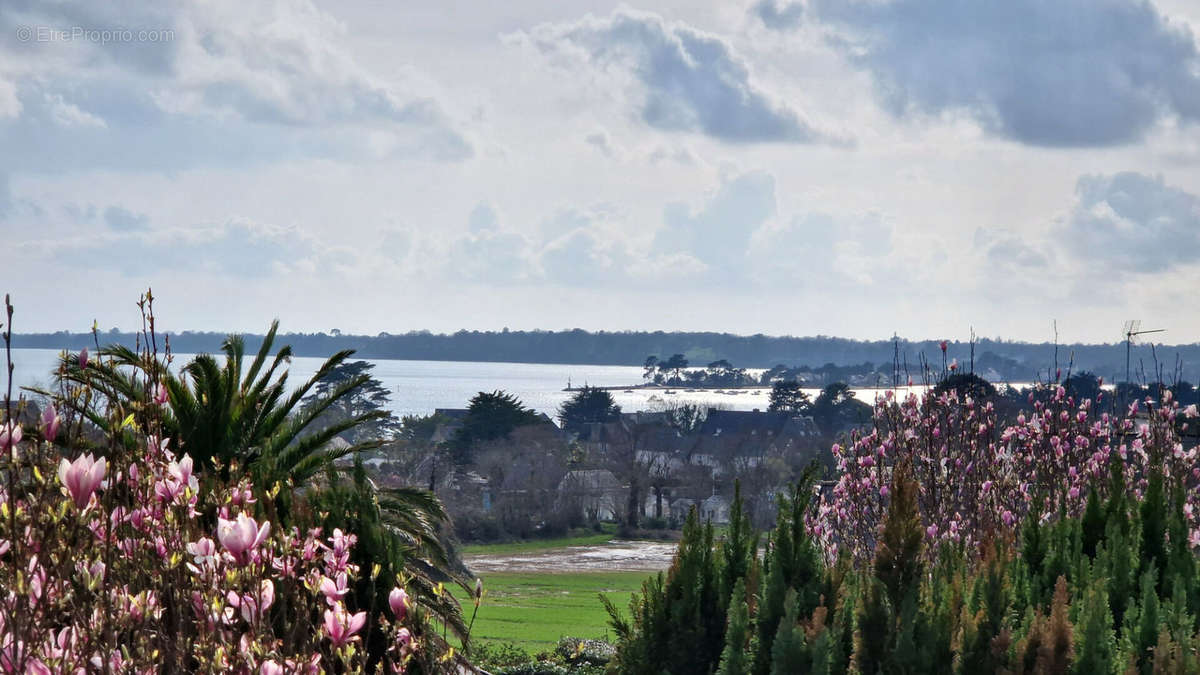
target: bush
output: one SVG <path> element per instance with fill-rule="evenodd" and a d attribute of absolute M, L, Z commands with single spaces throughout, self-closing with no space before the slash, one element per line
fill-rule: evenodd
<path fill-rule="evenodd" d="M 610 672 L 652 675 L 668 672 L 744 672 L 756 675 L 815 672 L 1032 673 L 1196 672 L 1200 637 L 1200 579 L 1197 574 L 1195 514 L 1190 472 L 1179 470 L 1194 457 L 1173 436 L 1176 415 L 1195 416 L 1195 410 L 1179 410 L 1168 398 L 1153 407 L 1144 425 L 1087 416 L 1087 405 L 1039 408 L 1035 418 L 997 434 L 997 442 L 977 451 L 1001 466 L 997 475 L 1048 477 L 1065 465 L 1057 491 L 1045 483 L 1016 493 L 1031 493 L 1023 518 L 1000 527 L 988 520 L 944 537 L 928 519 L 946 509 L 945 475 L 926 473 L 940 462 L 933 447 L 930 457 L 904 451 L 905 430 L 942 428 L 947 417 L 974 424 L 980 446 L 989 435 L 985 412 L 948 394 L 927 407 L 887 407 L 877 423 L 896 424 L 863 437 L 872 439 L 842 455 L 854 481 L 878 476 L 857 458 L 895 456 L 875 494 L 885 499 L 861 503 L 883 511 L 855 519 L 876 524 L 865 552 L 863 539 L 833 536 L 815 511 L 831 504 L 805 481 L 780 501 L 776 524 L 761 551 L 736 498 L 725 540 L 714 541 L 712 529 L 690 516 L 670 571 L 647 581 L 625 615 L 605 600 L 617 642 Z M 1034 471 L 1009 465 L 1013 455 L 1043 465 Z M 1028 453 L 1044 441 L 1052 453 L 1038 460 Z M 1082 427 L 1088 431 L 1051 441 L 1055 432 Z M 969 451 L 946 438 L 952 460 Z M 1090 452 L 1052 452 L 1066 442 Z M 845 490 L 836 496 L 850 509 L 855 493 Z M 965 486 L 983 474 L 964 468 Z M 983 516 L 978 508 L 961 513 L 963 521 Z M 1081 471 L 1063 459 L 1082 455 Z M 1039 516 L 1044 497 L 1056 509 Z M 1090 464 L 1108 446 L 1097 471 Z M 997 489 L 995 499 L 1012 497 Z"/>

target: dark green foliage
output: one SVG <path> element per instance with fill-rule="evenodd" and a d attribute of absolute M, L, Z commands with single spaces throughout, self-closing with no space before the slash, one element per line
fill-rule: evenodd
<path fill-rule="evenodd" d="M 340 363 L 330 371 L 328 375 L 313 387 L 312 392 L 301 401 L 302 409 L 321 404 L 326 398 L 348 383 L 359 383 L 348 390 L 347 394 L 338 398 L 315 419 L 311 426 L 316 431 L 366 413 L 383 413 L 340 433 L 340 437 L 350 443 L 389 438 L 400 429 L 400 423 L 389 410 L 391 392 L 377 379 L 370 374 L 376 364 L 360 360 Z"/>
<path fill-rule="evenodd" d="M 470 461 L 472 447 L 475 443 L 507 437 L 517 427 L 538 423 L 539 419 L 537 415 L 532 409 L 526 408 L 516 396 L 502 391 L 480 392 L 470 400 L 467 413 L 460 428 L 456 433 L 451 444 L 456 462 L 465 463 Z"/>
<path fill-rule="evenodd" d="M 729 622 L 725 634 L 725 644 L 717 671 L 717 675 L 745 675 L 748 671 L 748 661 L 746 650 L 749 618 L 744 579 L 738 579 L 729 600 Z"/>
<path fill-rule="evenodd" d="M 632 602 L 633 622 L 614 617 L 618 655 L 609 672 L 653 675 L 742 671 L 759 675 L 790 673 L 1085 673 L 1200 673 L 1195 553 L 1189 548 L 1182 496 L 1151 479 L 1142 504 L 1128 498 L 1114 470 L 1107 501 L 1092 490 L 1085 514 L 1073 519 L 1061 511 L 1050 518 L 1029 515 L 1013 539 L 1001 534 L 972 551 L 945 547 L 934 564 L 927 563 L 922 525 L 916 507 L 918 488 L 900 469 L 893 475 L 891 497 L 870 568 L 854 570 L 846 558 L 827 566 L 802 526 L 812 493 L 802 485 L 780 501 L 776 524 L 759 559 L 754 557 L 744 528 L 733 525 L 721 549 L 711 541 L 711 532 L 691 519 L 671 574 L 646 584 L 645 596 Z M 696 607 L 719 607 L 723 603 L 705 589 L 730 585 L 732 601 L 716 629 Z M 724 659 L 713 653 L 713 645 L 726 648 Z"/>
<path fill-rule="evenodd" d="M 786 412 L 796 414 L 805 412 L 809 406 L 809 395 L 803 391 L 800 383 L 796 380 L 776 381 L 770 393 L 768 410 L 772 412 Z"/>
<path fill-rule="evenodd" d="M 1167 504 L 1162 474 L 1156 471 L 1149 478 L 1148 485 L 1140 508 L 1141 534 L 1140 559 L 1144 568 L 1155 570 L 1158 574 L 1160 594 L 1164 589 L 1167 558 L 1166 540 L 1167 536 Z"/>
<path fill-rule="evenodd" d="M 1089 488 L 1086 508 L 1082 518 L 1083 553 L 1090 558 L 1095 558 L 1097 546 L 1104 536 L 1106 527 L 1105 513 L 1098 493 L 1094 485 Z"/>
<path fill-rule="evenodd" d="M 561 405 L 558 411 L 558 417 L 563 428 L 569 430 L 578 431 L 590 424 L 611 422 L 619 418 L 621 409 L 615 402 L 612 396 L 607 390 L 591 387 L 585 385 Z"/>
<path fill-rule="evenodd" d="M 1073 666 L 1073 672 L 1079 675 L 1091 675 L 1114 673 L 1115 651 L 1112 614 L 1109 609 L 1107 592 L 1102 584 L 1096 582 L 1088 589 L 1083 598 L 1078 620 L 1080 630 L 1078 641 L 1078 654 Z"/>
<path fill-rule="evenodd" d="M 1156 582 L 1153 570 L 1149 570 L 1142 575 L 1140 604 L 1139 608 L 1140 616 L 1137 624 L 1130 637 L 1133 657 L 1136 663 L 1138 671 L 1144 675 L 1150 675 L 1153 671 L 1153 650 L 1157 643 L 1160 628 L 1159 601 L 1156 591 Z"/>

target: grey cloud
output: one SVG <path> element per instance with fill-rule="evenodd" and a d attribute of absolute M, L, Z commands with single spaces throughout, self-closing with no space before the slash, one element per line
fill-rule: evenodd
<path fill-rule="evenodd" d="M 975 248 L 983 252 L 987 262 L 1004 271 L 1010 271 L 1017 268 L 1045 268 L 1052 264 L 1053 253 L 1047 248 L 1044 252 L 1022 238 L 1007 231 L 996 231 L 980 228 L 975 231 Z"/>
<path fill-rule="evenodd" d="M 13 209 L 13 199 L 8 175 L 5 171 L 0 171 L 0 221 L 4 221 Z"/>
<path fill-rule="evenodd" d="M 726 180 L 700 209 L 692 210 L 685 204 L 670 204 L 664 211 L 664 226 L 655 234 L 654 251 L 660 253 L 688 253 L 715 270 L 724 270 L 727 274 L 734 273 L 742 266 L 752 233 L 776 214 L 775 179 L 770 173 L 753 171 Z"/>
<path fill-rule="evenodd" d="M 1064 236 L 1078 247 L 1078 255 L 1084 260 L 1103 264 L 1117 273 L 1129 271 L 1147 273 L 1200 262 L 1200 197 L 1176 187 L 1167 185 L 1161 176 L 1154 177 L 1132 172 L 1110 175 L 1087 175 L 1079 178 L 1076 189 L 1077 201 L 1065 225 Z"/>
<path fill-rule="evenodd" d="M 148 217 L 144 214 L 136 213 L 119 206 L 110 206 L 104 210 L 104 219 L 107 225 L 112 229 L 118 231 L 141 231 L 147 229 L 149 222 Z"/>
<path fill-rule="evenodd" d="M 540 261 L 547 277 L 568 285 L 587 285 L 621 283 L 626 280 L 632 260 L 623 243 L 615 238 L 602 239 L 590 230 L 581 228 L 573 231 L 549 243 L 541 252 Z"/>
<path fill-rule="evenodd" d="M 455 241 L 447 261 L 451 274 L 473 281 L 495 283 L 513 283 L 529 280 L 532 274 L 531 243 L 528 238 L 518 233 L 495 230 L 484 230 L 463 236 Z"/>
<path fill-rule="evenodd" d="M 613 149 L 611 141 L 606 131 L 600 130 L 587 135 L 584 140 L 606 156 L 613 156 Z"/>
<path fill-rule="evenodd" d="M 547 54 L 573 54 L 597 68 L 619 68 L 627 70 L 641 85 L 640 116 L 647 125 L 667 131 L 695 131 L 731 143 L 780 141 L 811 142 L 828 140 L 805 121 L 797 111 L 782 102 L 776 101 L 752 82 L 749 69 L 743 58 L 723 39 L 679 23 L 668 22 L 654 14 L 619 9 L 607 18 L 588 16 L 574 23 L 542 24 L 525 34 L 531 43 Z"/>
<path fill-rule="evenodd" d="M 799 2 L 789 3 L 783 0 L 760 0 L 752 6 L 751 10 L 767 27 L 777 29 L 787 29 L 799 25 L 803 19 L 804 13 L 804 6 Z"/>
<path fill-rule="evenodd" d="M 1189 30 L 1159 13 L 1151 3 L 1138 0 L 1007 0 L 1003 2 L 963 2 L 959 0 L 812 0 L 806 14 L 841 33 L 837 41 L 852 60 L 873 74 L 881 102 L 894 115 L 957 113 L 968 114 L 993 134 L 1035 146 L 1104 146 L 1136 141 L 1154 124 L 1168 115 L 1193 122 L 1200 118 L 1200 58 Z"/>
<path fill-rule="evenodd" d="M 54 255 L 66 264 L 116 269 L 126 276 L 143 276 L 162 272 L 183 273 L 188 272 L 240 278 L 261 278 L 272 275 L 278 267 L 288 267 L 305 260 L 311 260 L 319 253 L 317 245 L 295 228 L 275 226 L 244 220 L 233 220 L 220 225 L 165 229 L 149 233 L 137 232 L 83 239 L 53 247 Z"/>
<path fill-rule="evenodd" d="M 472 156 L 473 148 L 437 100 L 422 95 L 406 82 L 380 79 L 359 65 L 343 47 L 346 37 L 340 23 L 303 0 L 293 3 L 260 5 L 228 2 L 198 3 L 5 3 L 0 6 L 0 56 L 15 86 L 12 98 L 0 86 L 0 145 L 10 149 L 18 167 L 44 171 L 61 167 L 166 169 L 217 164 L 247 164 L 299 157 L 353 158 L 391 156 L 457 161 Z M 162 42 L 15 42 L 16 25 L 60 27 L 80 26 L 174 31 Z M 5 123 L 3 111 L 13 109 L 9 97 L 17 101 L 19 114 Z"/>
<path fill-rule="evenodd" d="M 494 208 L 488 203 L 484 202 L 480 202 L 473 209 L 468 218 L 468 228 L 470 232 L 478 234 L 487 231 L 493 231 L 498 229 L 499 225 L 499 218 Z"/>

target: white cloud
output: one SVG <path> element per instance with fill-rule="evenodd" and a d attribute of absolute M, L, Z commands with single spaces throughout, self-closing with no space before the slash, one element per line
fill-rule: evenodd
<path fill-rule="evenodd" d="M 1076 189 L 1077 201 L 1062 232 L 1065 240 L 1077 242 L 1076 255 L 1100 265 L 1118 274 L 1122 271 L 1145 273 L 1162 272 L 1175 267 L 1200 263 L 1200 196 L 1167 184 L 1161 176 L 1151 176 L 1134 172 L 1124 172 L 1112 175 L 1086 175 L 1079 178 Z"/>
<path fill-rule="evenodd" d="M 83 110 L 76 105 L 66 101 L 58 94 L 45 93 L 46 104 L 49 109 L 51 119 L 56 123 L 64 127 L 86 127 L 103 128 L 107 126 L 103 119 Z"/>
<path fill-rule="evenodd" d="M 17 89 L 15 83 L 0 77 L 0 118 L 15 118 L 19 116 L 22 110 L 22 105 L 17 95 Z"/>

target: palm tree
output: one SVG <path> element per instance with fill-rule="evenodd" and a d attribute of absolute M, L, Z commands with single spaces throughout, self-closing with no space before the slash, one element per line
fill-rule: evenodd
<path fill-rule="evenodd" d="M 58 378 L 72 384 L 87 384 L 110 401 L 136 409 L 151 405 L 155 384 L 167 388 L 169 403 L 161 417 L 163 434 L 188 453 L 205 472 L 215 470 L 226 480 L 233 462 L 246 468 L 256 484 L 268 489 L 276 483 L 305 485 L 336 459 L 382 445 L 381 439 L 339 446 L 330 443 L 335 436 L 366 422 L 388 416 L 384 411 L 363 412 L 317 429 L 312 424 L 319 416 L 369 380 L 366 374 L 351 378 L 305 406 L 299 404 L 314 387 L 354 353 L 349 349 L 330 357 L 307 382 L 288 393 L 288 370 L 279 368 L 291 361 L 291 346 L 282 346 L 265 369 L 278 329 L 277 319 L 271 326 L 249 368 L 243 373 L 245 346 L 242 336 L 232 334 L 223 342 L 224 364 L 209 354 L 198 355 L 175 375 L 151 354 L 143 354 L 118 344 L 102 348 L 95 362 L 82 369 L 74 355 L 64 354 Z M 107 432 L 111 419 L 92 411 L 89 419 Z"/>
<path fill-rule="evenodd" d="M 360 581 L 359 606 L 377 612 L 387 607 L 386 596 L 396 578 L 403 578 L 419 608 L 466 642 L 467 632 L 458 602 L 441 585 L 448 581 L 470 590 L 462 576 L 455 573 L 441 534 L 448 520 L 442 505 L 432 493 L 411 489 L 378 489 L 365 475 L 359 453 L 382 445 L 382 438 L 351 444 L 330 443 L 340 434 L 390 414 L 381 410 L 355 412 L 331 423 L 321 415 L 355 394 L 371 377 L 364 373 L 312 392 L 354 352 L 345 349 L 328 359 L 308 381 L 289 393 L 287 364 L 293 354 L 289 345 L 270 356 L 279 325 L 273 322 L 254 359 L 243 373 L 245 346 L 242 336 L 230 335 L 223 343 L 224 364 L 209 354 L 196 355 L 176 376 L 152 353 L 115 345 L 99 349 L 96 360 L 82 368 L 76 355 L 64 354 L 57 375 L 61 385 L 85 385 L 119 411 L 100 414 L 101 407 L 68 398 L 61 403 L 77 410 L 103 431 L 115 432 L 127 414 L 154 410 L 156 386 L 165 387 L 169 399 L 160 414 L 142 415 L 143 420 L 158 417 L 163 437 L 172 439 L 174 449 L 190 454 L 204 480 L 237 481 L 241 470 L 265 491 L 281 485 L 277 498 L 266 505 L 285 527 L 302 512 L 330 532 L 336 526 L 359 537 L 355 556 L 363 571 L 379 570 Z M 352 472 L 342 471 L 334 461 L 352 454 L 356 459 Z M 302 495 L 301 504 L 292 509 L 293 494 Z"/>

